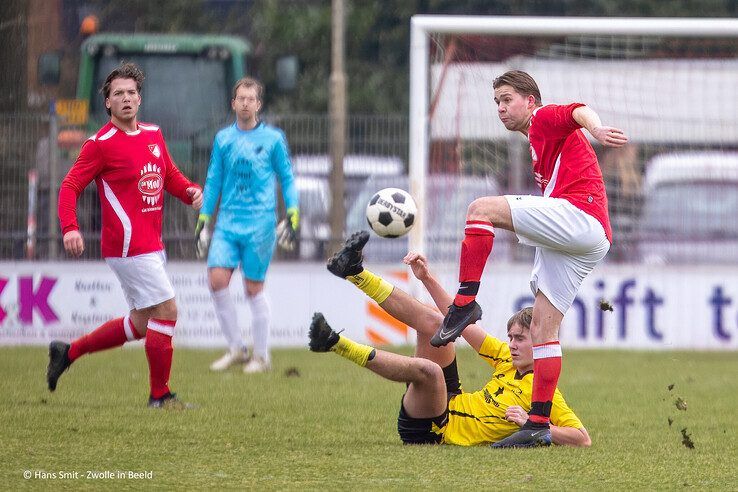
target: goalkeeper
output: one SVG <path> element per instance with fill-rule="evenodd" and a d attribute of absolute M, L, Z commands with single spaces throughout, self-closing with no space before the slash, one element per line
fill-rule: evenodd
<path fill-rule="evenodd" d="M 270 369 L 269 335 L 270 321 L 270 307 L 264 291 L 265 276 L 277 241 L 286 250 L 294 250 L 299 220 L 298 196 L 292 171 L 287 143 L 283 133 L 259 120 L 259 112 L 262 105 L 263 85 L 255 79 L 247 77 L 240 80 L 234 86 L 231 105 L 236 117 L 234 124 L 219 131 L 215 138 L 206 180 L 203 206 L 196 225 L 196 244 L 199 257 L 207 256 L 209 286 L 218 321 L 229 346 L 228 352 L 210 366 L 213 371 L 222 371 L 235 364 L 244 364 L 244 373 L 264 372 Z M 229 292 L 229 285 L 233 271 L 240 265 L 244 276 L 246 296 L 252 316 L 253 351 L 249 355 L 238 324 L 235 306 Z M 286 208 L 286 217 L 277 228 L 275 178 L 279 179 Z M 220 197 L 219 211 L 211 242 L 208 247 L 214 212 Z"/>

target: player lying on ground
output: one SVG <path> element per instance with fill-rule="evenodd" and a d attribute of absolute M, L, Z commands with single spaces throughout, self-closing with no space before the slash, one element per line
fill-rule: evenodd
<path fill-rule="evenodd" d="M 451 299 L 428 269 L 426 260 L 422 255 L 409 253 L 404 260 L 430 293 L 441 313 L 426 306 L 378 276 L 363 268 L 362 250 L 369 237 L 367 232 L 354 233 L 346 242 L 344 248 L 328 261 L 328 269 L 337 276 L 347 279 L 379 304 L 388 313 L 417 331 L 416 357 L 402 356 L 357 343 L 335 332 L 320 313 L 315 313 L 310 329 L 310 350 L 317 352 L 332 351 L 389 380 L 407 383 L 407 390 L 403 396 L 398 419 L 398 433 L 405 444 L 445 443 L 467 446 L 493 444 L 516 432 L 527 419 L 531 403 L 533 358 L 530 328 L 532 309 L 526 308 L 514 314 L 507 323 L 508 344 L 491 336 L 476 324 L 469 325 L 462 333 L 463 337 L 493 369 L 490 381 L 479 391 L 468 393 L 462 391 L 457 368 L 454 344 L 434 348 L 429 341 L 440 325 Z M 551 433 L 544 433 L 538 445 L 558 444 L 576 446 L 589 446 L 591 441 L 587 431 L 557 389 L 553 398 Z"/>

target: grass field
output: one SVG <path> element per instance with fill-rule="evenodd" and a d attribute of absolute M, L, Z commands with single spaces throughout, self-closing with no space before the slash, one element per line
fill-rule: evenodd
<path fill-rule="evenodd" d="M 177 350 L 171 387 L 200 408 L 182 412 L 147 410 L 147 369 L 143 349 L 116 350 L 80 359 L 61 379 L 56 394 L 47 393 L 44 379 L 46 360 L 45 348 L 0 348 L 0 481 L 6 489 L 152 488 L 200 489 L 221 488 L 294 489 L 536 489 L 639 490 L 695 488 L 736 490 L 738 486 L 738 364 L 735 353 L 580 351 L 567 351 L 560 388 L 589 431 L 594 443 L 590 449 L 553 448 L 526 450 L 498 450 L 444 446 L 403 447 L 396 434 L 396 418 L 403 385 L 387 382 L 333 354 L 313 354 L 305 350 L 276 350 L 273 373 L 247 377 L 237 371 L 217 375 L 207 370 L 215 351 Z M 462 382 L 467 390 L 480 388 L 489 376 L 488 366 L 467 349 L 458 353 Z M 117 472 L 151 472 L 147 478 L 117 478 Z M 87 472 L 112 471 L 112 478 L 88 478 Z M 681 431 L 685 427 L 695 448 L 687 448 Z M 55 473 L 57 478 L 44 478 L 35 472 Z M 22 474 L 29 469 L 34 476 L 27 481 Z"/>

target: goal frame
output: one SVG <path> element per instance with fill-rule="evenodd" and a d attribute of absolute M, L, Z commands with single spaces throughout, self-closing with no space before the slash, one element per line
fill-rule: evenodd
<path fill-rule="evenodd" d="M 429 155 L 429 83 L 430 71 L 429 52 L 430 48 L 429 34 L 467 34 L 547 36 L 580 35 L 642 35 L 685 38 L 690 37 L 716 38 L 721 37 L 738 37 L 738 19 L 706 18 L 662 18 L 624 17 L 610 18 L 574 17 L 478 16 L 416 15 L 411 18 L 410 48 L 409 160 L 409 174 L 410 192 L 416 201 L 418 212 L 415 225 L 409 234 L 411 250 L 425 252 L 426 183 Z"/>

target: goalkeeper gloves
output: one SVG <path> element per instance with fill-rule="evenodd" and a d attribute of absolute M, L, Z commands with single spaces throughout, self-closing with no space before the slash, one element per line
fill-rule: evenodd
<path fill-rule="evenodd" d="M 208 225 L 210 221 L 210 215 L 204 214 L 200 214 L 198 217 L 195 233 L 196 243 L 196 253 L 198 258 L 204 258 L 207 256 L 211 235 Z"/>
<path fill-rule="evenodd" d="M 299 210 L 295 207 L 287 208 L 286 216 L 279 224 L 277 228 L 277 241 L 279 246 L 284 250 L 290 252 L 294 250 L 296 246 L 297 236 L 297 231 L 299 227 Z"/>

